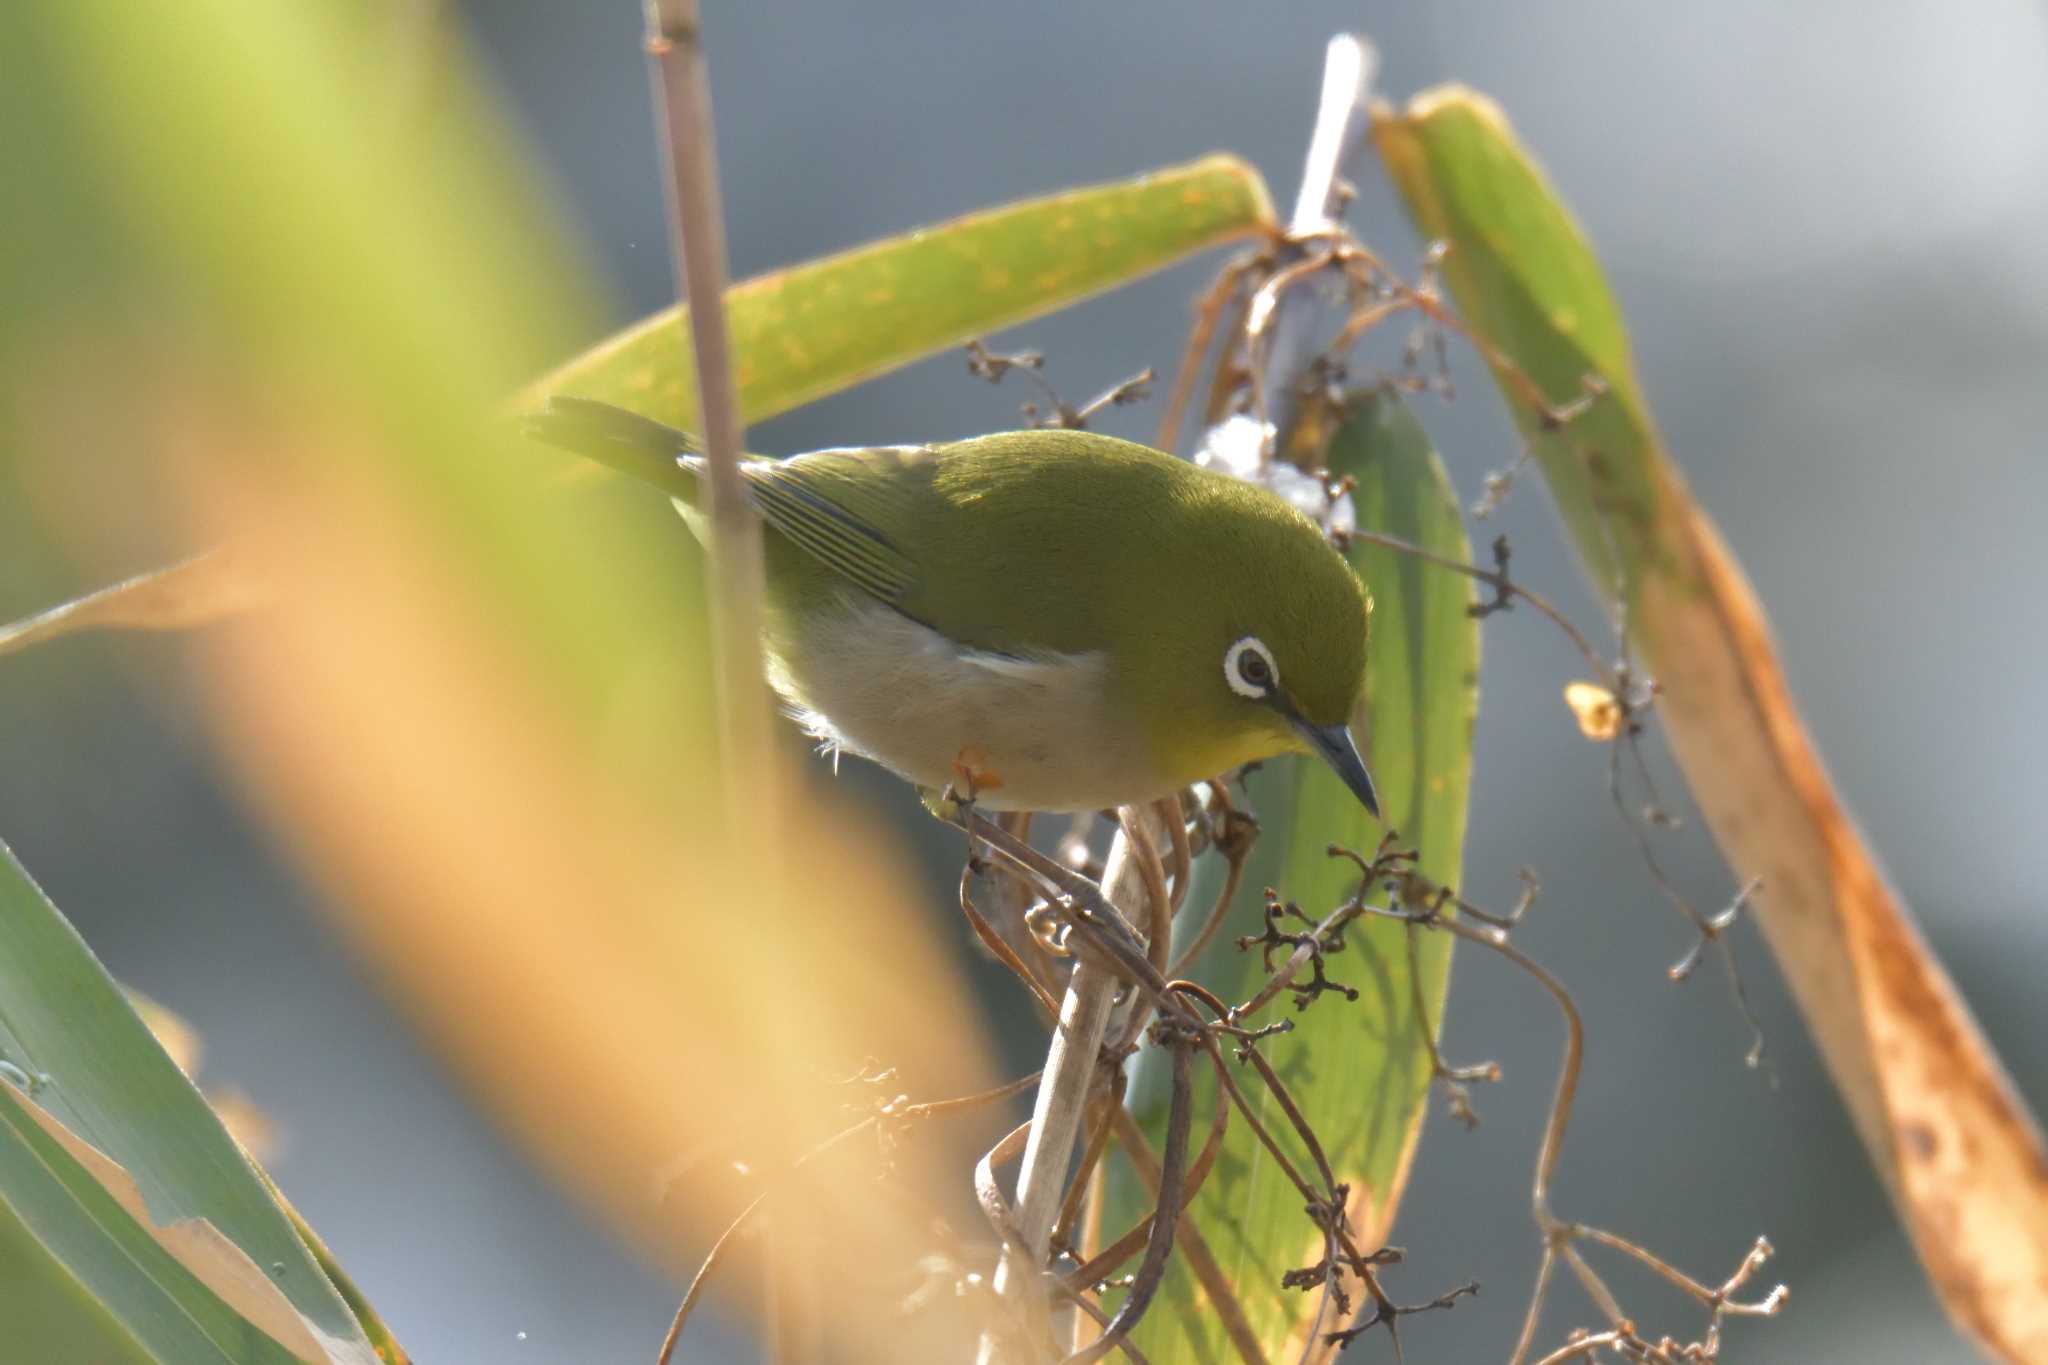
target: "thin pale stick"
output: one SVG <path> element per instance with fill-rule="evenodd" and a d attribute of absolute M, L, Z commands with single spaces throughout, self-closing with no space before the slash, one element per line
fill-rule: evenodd
<path fill-rule="evenodd" d="M 1290 237 L 1300 238 L 1329 230 L 1339 218 L 1351 194 L 1342 171 L 1367 143 L 1370 128 L 1370 105 L 1377 62 L 1376 50 L 1358 35 L 1338 34 L 1328 44 L 1317 115 L 1290 226 Z M 1308 370 L 1315 315 L 1312 297 L 1300 290 L 1289 292 L 1272 323 L 1263 363 L 1253 366 L 1258 413 L 1275 430 L 1284 431 L 1291 421 L 1296 383 Z"/>
<path fill-rule="evenodd" d="M 768 794 L 759 786 L 770 767 L 770 718 L 759 655 L 764 575 L 760 524 L 741 475 L 742 426 L 723 299 L 726 283 L 726 249 L 713 134 L 709 83 L 696 0 L 645 0 L 647 54 L 661 116 L 659 129 L 668 173 L 664 178 L 670 215 L 672 260 L 682 286 L 693 347 L 707 475 L 703 504 L 709 526 L 710 607 L 714 630 L 717 695 L 729 811 L 737 832 L 754 824 L 744 812 L 757 809 Z"/>
<path fill-rule="evenodd" d="M 1049 1050 L 1018 1181 L 1015 1217 L 1020 1246 L 1006 1249 L 995 1276 L 996 1296 L 1016 1302 L 1024 1283 L 1036 1283 L 1049 1245 L 1050 1232 L 1062 1202 L 1068 1169 L 1118 987 L 1118 973 L 1108 964 L 1083 954 L 1076 963 Z M 1146 894 L 1144 860 L 1126 833 L 1120 831 L 1107 860 L 1102 897 L 1112 907 L 1131 904 Z M 1001 1358 L 1000 1342 L 993 1333 L 984 1335 L 977 1357 L 981 1365 L 992 1365 Z M 1133 810 L 1133 824 L 1142 824 L 1150 818 Z M 1057 1339 L 1060 1324 L 1048 1324 Z"/>
<path fill-rule="evenodd" d="M 1163 803 L 1154 803 L 1141 813 L 1134 807 L 1118 811 L 1119 825 L 1135 852 L 1147 907 L 1146 956 L 1153 970 L 1163 981 L 1171 944 L 1174 906 L 1158 844 L 1157 833 L 1174 818 L 1166 813 Z M 1143 998 L 1135 993 L 1128 1000 L 1121 1023 L 1115 1027 L 1109 1052 L 1118 1056 L 1135 1043 L 1150 1015 Z"/>
<path fill-rule="evenodd" d="M 1028 1122 L 1010 1131 L 977 1162 L 973 1179 L 976 1195 L 985 1217 L 999 1237 L 1003 1250 L 999 1269 L 1010 1264 L 1013 1256 L 1026 1257 L 1030 1254 L 1018 1226 L 1014 1210 L 1004 1198 L 995 1175 L 995 1166 L 1021 1154 L 1034 1128 Z M 1011 1338 L 1028 1340 L 1044 1337 L 1044 1347 L 1052 1344 L 1043 1330 L 1050 1322 L 1046 1301 L 1047 1278 L 1033 1273 L 1019 1275 L 1006 1294 L 999 1285 L 995 1309 L 998 1318 L 983 1333 L 981 1353 L 1000 1352 L 1000 1342 Z"/>
<path fill-rule="evenodd" d="M 1089 1136 L 1080 1162 L 1076 1168 L 1050 1238 L 1050 1247 L 1072 1252 L 1073 1229 L 1087 1195 L 1089 1181 L 1104 1155 L 1113 1125 L 1111 1111 L 1123 1103 L 1123 1072 L 1112 1071 L 1106 1084 L 1099 1084 L 1090 1102 Z"/>
<path fill-rule="evenodd" d="M 1618 1350 L 1627 1345 L 1633 1334 L 1617 1331 L 1609 1331 L 1582 1337 L 1541 1358 L 1533 1365 L 1566 1365 L 1570 1361 L 1591 1359 L 1601 1351 L 1611 1349 Z"/>

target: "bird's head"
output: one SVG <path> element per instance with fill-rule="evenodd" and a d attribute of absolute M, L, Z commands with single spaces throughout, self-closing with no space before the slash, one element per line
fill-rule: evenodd
<path fill-rule="evenodd" d="M 1311 521 L 1273 496 L 1244 483 L 1206 490 L 1209 505 L 1188 510 L 1200 521 L 1205 552 L 1173 567 L 1174 580 L 1157 609 L 1142 663 L 1142 712 L 1154 754 L 1177 776 L 1196 781 L 1253 760 L 1290 752 L 1309 754 L 1330 765 L 1366 808 L 1378 817 L 1377 797 L 1350 726 L 1364 692 L 1369 600 L 1356 574 Z"/>

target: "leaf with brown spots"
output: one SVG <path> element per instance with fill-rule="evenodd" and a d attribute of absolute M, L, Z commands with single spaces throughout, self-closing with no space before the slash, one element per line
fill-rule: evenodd
<path fill-rule="evenodd" d="M 725 304 L 744 419 L 757 422 L 980 336 L 1041 316 L 1147 275 L 1209 248 L 1274 230 L 1272 208 L 1258 172 L 1234 156 L 1216 155 L 1130 179 L 1076 189 L 985 210 L 747 280 L 726 291 Z M 688 430 L 697 425 L 688 331 L 676 307 L 643 319 L 536 382 L 516 403 L 524 410 L 559 392 L 603 399 Z"/>
<path fill-rule="evenodd" d="M 1626 587 L 1632 643 L 1664 687 L 1658 709 L 1699 806 L 1740 882 L 1760 877 L 1759 918 L 1856 1125 L 1950 1316 L 1988 1351 L 2010 1362 L 2048 1360 L 2048 1163 L 2039 1129 L 1834 791 L 1796 708 L 1758 599 L 1662 445 L 1635 375 L 1618 308 L 1584 236 L 1490 101 L 1458 88 L 1426 92 L 1401 113 L 1378 111 L 1374 136 L 1422 234 L 1449 244 L 1443 276 L 1466 322 L 1491 351 L 1495 374 L 1597 587 L 1617 602 Z M 1575 399 L 1589 373 L 1606 382 L 1607 395 L 1561 427 L 1532 402 L 1531 381 L 1550 405 Z"/>

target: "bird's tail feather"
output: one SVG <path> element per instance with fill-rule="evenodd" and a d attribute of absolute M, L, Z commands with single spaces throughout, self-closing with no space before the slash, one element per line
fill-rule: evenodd
<path fill-rule="evenodd" d="M 551 397 L 544 409 L 521 418 L 521 431 L 529 437 L 599 462 L 660 489 L 681 500 L 694 502 L 699 488 L 692 455 L 699 447 L 696 438 L 681 430 L 600 400 L 559 395 Z"/>

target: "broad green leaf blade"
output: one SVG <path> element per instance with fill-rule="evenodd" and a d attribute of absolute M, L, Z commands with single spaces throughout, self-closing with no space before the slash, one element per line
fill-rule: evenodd
<path fill-rule="evenodd" d="M 295 1357 L 248 1320 L 253 1316 L 301 1345 L 300 1357 L 366 1363 L 376 1358 L 355 1319 L 246 1158 L 81 940 L 6 849 L 0 844 L 0 1050 L 11 1089 L 0 1100 L 5 1145 L 0 1191 L 21 1227 L 141 1340 L 154 1344 L 186 1318 L 209 1340 L 234 1346 L 222 1359 L 260 1361 Z M 171 1351 L 164 1360 L 210 1359 Z"/>
<path fill-rule="evenodd" d="M 726 303 L 743 414 L 750 423 L 784 412 L 978 336 L 1049 313 L 1145 275 L 1220 243 L 1273 230 L 1274 218 L 1267 191 L 1256 170 L 1234 156 L 1215 155 L 1138 178 L 1068 191 L 983 211 L 745 281 L 727 290 Z M 519 401 L 525 408 L 558 391 L 605 400 L 689 430 L 697 425 L 693 367 L 682 309 L 670 308 L 636 324 L 540 380 Z"/>
<path fill-rule="evenodd" d="M 1760 602 L 1660 441 L 1635 374 L 1619 310 L 1585 236 L 1491 102 L 1456 87 L 1424 93 L 1401 114 L 1376 110 L 1375 142 L 1421 233 L 1449 244 L 1443 275 L 1462 316 L 1480 340 L 1513 417 L 1535 450 L 1560 512 L 1597 589 L 1626 611 L 1633 645 L 1663 686 L 1658 709 L 1689 785 L 1739 884 L 1761 877 L 1758 917 L 1873 1161 L 1898 1205 L 1935 1288 L 1953 1319 L 1991 1354 L 2012 1361 L 2048 1358 L 2048 1144 L 1835 792 L 1795 705 Z M 1569 423 L 1547 421 L 1542 406 L 1571 400 L 1591 373 L 1609 392 Z"/>
<path fill-rule="evenodd" d="M 1400 553 L 1359 542 L 1350 555 L 1373 597 L 1365 714 L 1356 718 L 1388 821 L 1419 854 L 1421 872 L 1447 885 L 1459 880 L 1469 787 L 1479 647 L 1470 580 Z M 1372 920 L 1347 932 L 1348 948 L 1330 961 L 1329 976 L 1360 991 L 1356 1003 L 1330 994 L 1300 1014 L 1278 1001 L 1263 1019 L 1292 1015 L 1295 1030 L 1262 1045 L 1351 1188 L 1351 1215 L 1367 1246 L 1383 1238 L 1392 1221 L 1423 1114 L 1431 1071 L 1401 926 Z M 1323 764 L 1283 759 L 1250 777 L 1262 829 L 1231 919 L 1197 970 L 1198 977 L 1229 1001 L 1248 999 L 1268 976 L 1257 952 L 1239 953 L 1232 939 L 1259 929 L 1262 890 L 1269 885 L 1319 918 L 1357 890 L 1356 868 L 1326 855 L 1332 841 L 1370 855 L 1384 832 Z M 1317 1259 L 1316 1236 L 1295 1190 L 1239 1120 L 1193 1208 L 1193 1219 L 1268 1359 L 1297 1359 L 1316 1296 L 1280 1288 L 1281 1273 Z M 1470 554 L 1456 498 L 1424 432 L 1399 398 L 1374 395 L 1355 400 L 1327 451 L 1331 472 L 1352 475 L 1358 524 L 1463 561 Z M 1222 1322 L 1183 1253 L 1137 1335 L 1155 1364 L 1237 1360 Z M 1103 1232 L 1116 1236 L 1150 1207 L 1128 1164 L 1115 1160 L 1108 1175 Z M 1439 1023 L 1449 972 L 1449 939 L 1429 934 L 1420 939 L 1421 989 L 1432 1025 Z M 1156 1138 L 1166 1097 L 1148 1074 L 1136 1089 L 1138 1113 Z M 1286 1121 L 1269 1098 L 1261 1121 L 1282 1132 Z M 1198 883 L 1189 899 L 1200 908 L 1206 888 Z M 1247 1093 L 1261 1093 L 1247 1070 Z"/>
<path fill-rule="evenodd" d="M 152 1365 L 155 1359 L 104 1302 L 109 1296 L 89 1287 L 48 1250 L 16 1209 L 18 1199 L 0 1199 L 0 1319 L 8 1323 L 7 1346 L 27 1360 L 84 1359 L 111 1365 Z M 0 1141 L 7 1149 L 0 1159 L 10 1165 L 16 1156 L 10 1128 L 0 1131 Z"/>

